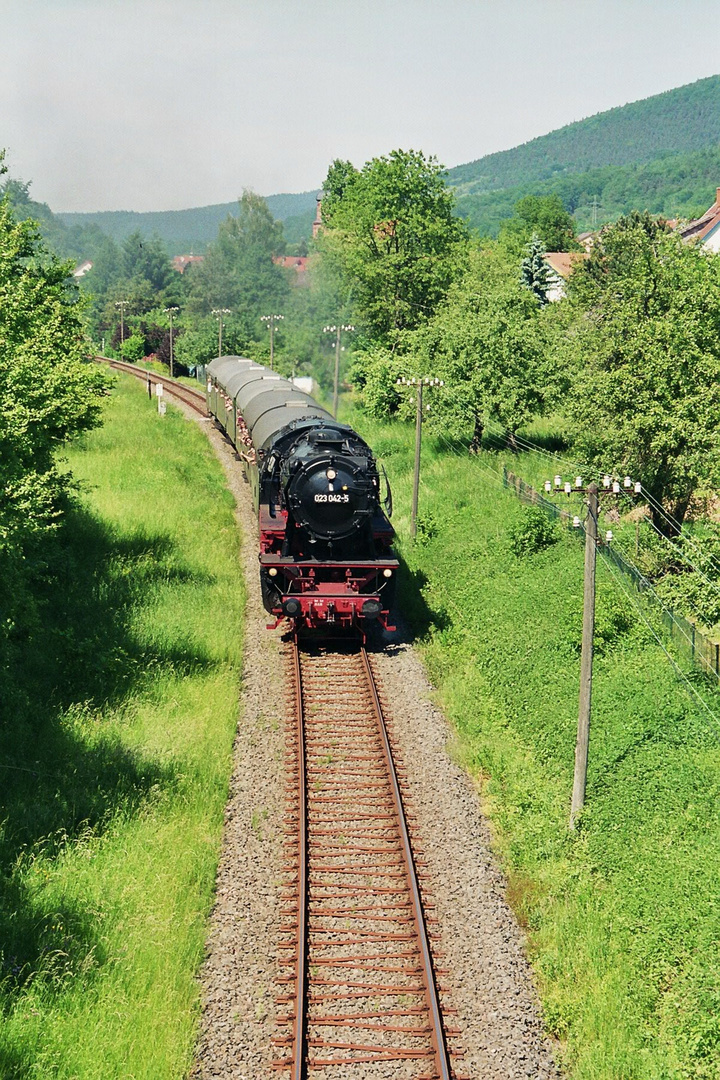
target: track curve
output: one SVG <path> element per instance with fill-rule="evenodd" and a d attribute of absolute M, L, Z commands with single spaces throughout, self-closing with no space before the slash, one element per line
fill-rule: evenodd
<path fill-rule="evenodd" d="M 108 364 L 110 368 L 130 374 L 140 379 L 146 383 L 150 396 L 155 392 L 155 387 L 158 383 L 163 386 L 165 392 L 187 405 L 196 412 L 203 416 L 208 416 L 207 412 L 205 396 L 201 391 L 197 391 L 174 379 L 140 368 L 133 364 L 109 358 L 99 356 L 94 358 L 96 362 Z"/>

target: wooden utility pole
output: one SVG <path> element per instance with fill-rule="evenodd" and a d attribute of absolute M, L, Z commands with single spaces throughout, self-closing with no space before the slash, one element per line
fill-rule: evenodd
<path fill-rule="evenodd" d="M 121 333 L 121 344 L 120 351 L 122 356 L 124 341 L 124 311 L 129 302 L 128 300 L 121 300 L 115 303 L 115 306 L 120 309 Z"/>
<path fill-rule="evenodd" d="M 423 386 L 443 386 L 445 382 L 436 378 L 403 378 L 397 380 L 397 386 L 406 385 L 416 392 L 416 428 L 414 474 L 411 516 L 411 534 L 414 539 L 417 534 L 417 524 L 419 497 L 420 463 L 421 457 L 422 422 L 424 414 L 423 407 Z"/>
<path fill-rule="evenodd" d="M 420 464 L 421 456 L 421 445 L 423 410 L 422 406 L 423 400 L 423 383 L 420 379 L 417 386 L 416 409 L 416 429 L 414 469 L 411 520 L 411 534 L 414 539 L 417 533 L 417 521 L 419 497 Z"/>
<path fill-rule="evenodd" d="M 170 377 L 174 378 L 174 362 L 173 339 L 173 315 L 180 309 L 175 306 L 171 306 L 163 310 L 169 315 L 170 333 Z"/>
<path fill-rule="evenodd" d="M 218 349 L 218 357 L 222 357 L 222 341 L 223 321 L 224 315 L 229 314 L 231 309 L 222 309 L 213 309 L 212 314 L 218 318 L 219 324 Z"/>
<path fill-rule="evenodd" d="M 584 805 L 586 788 L 592 691 L 594 622 L 596 587 L 596 564 L 598 537 L 599 494 L 615 497 L 621 494 L 628 496 L 642 494 L 641 482 L 633 482 L 628 475 L 621 481 L 606 474 L 602 480 L 602 490 L 593 482 L 585 490 L 580 475 L 576 478 L 574 488 L 571 482 L 563 483 L 561 475 L 556 475 L 553 482 L 546 480 L 544 486 L 546 494 L 586 494 L 588 512 L 585 528 L 586 539 L 585 546 L 583 621 L 578 721 L 573 788 L 569 826 L 574 831 L 577 816 Z M 604 541 L 608 546 L 613 540 L 612 530 L 607 530 Z M 582 524 L 579 517 L 574 517 L 573 524 L 579 528 Z"/>
<path fill-rule="evenodd" d="M 577 813 L 584 807 L 587 773 L 592 690 L 594 624 L 596 585 L 596 564 L 598 529 L 598 486 L 593 483 L 588 486 L 588 513 L 586 524 L 583 619 L 580 682 L 579 707 L 574 776 L 570 821 L 570 830 L 574 829 Z"/>
<path fill-rule="evenodd" d="M 270 369 L 274 371 L 274 331 L 276 323 L 284 319 L 284 316 L 280 314 L 273 314 L 260 317 L 262 321 L 266 322 L 268 326 L 270 334 Z"/>
<path fill-rule="evenodd" d="M 350 332 L 355 330 L 354 325 L 349 325 L 337 324 L 339 325 L 326 326 L 322 329 L 324 333 L 335 333 L 335 355 L 334 378 L 333 409 L 333 417 L 337 419 L 339 388 L 339 367 L 341 347 L 341 334 L 345 331 Z"/>

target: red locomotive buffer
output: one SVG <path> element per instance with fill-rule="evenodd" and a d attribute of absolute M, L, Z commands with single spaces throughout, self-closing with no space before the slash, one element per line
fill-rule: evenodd
<path fill-rule="evenodd" d="M 387 516 L 392 512 L 389 486 L 381 504 L 379 474 L 370 448 L 350 427 L 338 423 L 312 399 L 272 372 L 241 358 L 223 357 L 208 365 L 208 409 L 229 436 L 245 463 L 259 518 L 261 586 L 264 606 L 275 618 L 275 627 L 286 617 L 295 621 L 296 626 L 317 629 L 357 627 L 364 631 L 375 621 L 390 629 L 388 621 L 398 564 L 391 547 L 394 533 Z"/>

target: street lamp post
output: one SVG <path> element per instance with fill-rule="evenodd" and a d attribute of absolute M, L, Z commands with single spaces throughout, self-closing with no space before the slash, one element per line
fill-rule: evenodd
<path fill-rule="evenodd" d="M 173 339 L 173 315 L 180 309 L 176 306 L 172 306 L 164 309 L 165 313 L 169 314 L 170 332 L 170 377 L 174 378 L 174 362 Z"/>
<path fill-rule="evenodd" d="M 352 325 L 337 324 L 323 327 L 323 332 L 328 333 L 335 333 L 335 356 L 334 379 L 333 410 L 333 415 L 337 420 L 338 402 L 339 376 L 339 365 L 341 346 L 341 336 L 342 332 L 352 332 L 356 328 Z"/>
<path fill-rule="evenodd" d="M 218 347 L 218 357 L 222 357 L 222 342 L 223 320 L 224 315 L 230 314 L 230 309 L 222 308 L 212 309 L 212 313 L 218 320 L 219 324 Z"/>
<path fill-rule="evenodd" d="M 274 333 L 276 323 L 284 319 L 284 316 L 280 314 L 272 314 L 261 316 L 261 321 L 265 322 L 268 326 L 270 334 L 270 367 L 272 371 L 274 368 Z"/>

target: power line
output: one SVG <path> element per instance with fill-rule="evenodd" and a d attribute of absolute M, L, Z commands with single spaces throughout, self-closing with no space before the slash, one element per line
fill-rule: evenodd
<path fill-rule="evenodd" d="M 619 575 L 613 567 L 612 562 L 600 548 L 603 558 L 617 584 L 636 609 L 657 643 L 680 677 L 692 696 L 699 703 L 710 718 L 708 726 L 716 739 L 720 744 L 720 719 L 709 706 L 695 688 L 677 663 L 648 619 L 637 599 L 625 587 Z"/>

